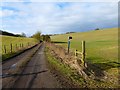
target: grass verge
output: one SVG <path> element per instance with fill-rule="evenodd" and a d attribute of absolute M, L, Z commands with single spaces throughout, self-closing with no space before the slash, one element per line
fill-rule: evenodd
<path fill-rule="evenodd" d="M 112 84 L 112 83 L 96 79 L 90 78 L 86 80 L 87 79 L 85 79 L 77 73 L 78 72 L 72 69 L 67 65 L 63 64 L 60 60 L 54 57 L 50 51 L 50 50 L 47 46 L 45 50 L 45 51 L 48 63 L 50 67 L 50 69 L 53 69 L 50 71 L 54 71 L 52 72 L 57 73 L 57 77 L 60 77 L 57 79 L 61 79 L 61 81 L 63 84 L 63 86 L 70 88 L 91 88 L 89 89 L 98 88 L 103 88 L 101 89 L 107 88 L 105 89 L 110 88 L 117 88 L 120 86 L 116 85 Z"/>
<path fill-rule="evenodd" d="M 51 54 L 48 48 L 46 47 L 45 51 L 49 65 L 53 72 L 54 70 L 54 73 L 57 73 L 59 78 L 60 80 L 61 78 L 61 82 L 64 84 L 67 84 L 62 86 L 69 87 L 70 89 L 70 87 L 74 88 L 79 87 L 83 88 L 86 87 L 85 84 L 86 83 L 84 78 L 79 75 L 78 75 L 76 71 L 71 69 L 70 67 L 64 64 L 51 55 Z"/>
<path fill-rule="evenodd" d="M 2 56 L 2 60 L 0 60 L 0 61 L 4 61 L 6 59 L 15 55 L 16 54 L 20 53 L 20 52 L 33 46 L 38 43 L 39 43 L 39 41 L 33 38 L 15 37 L 10 36 L 0 35 L 1 48 L 0 53 Z M 11 54 L 11 50 L 12 48 L 12 52 Z"/>
<path fill-rule="evenodd" d="M 16 56 L 28 50 L 33 48 L 39 44 L 35 44 L 35 45 L 26 49 L 23 49 L 16 52 L 9 53 L 2 55 L 2 61 L 4 64 L 4 61 L 8 61 L 7 60 Z M 0 62 L 1 62 L 1 61 L 0 60 Z"/>

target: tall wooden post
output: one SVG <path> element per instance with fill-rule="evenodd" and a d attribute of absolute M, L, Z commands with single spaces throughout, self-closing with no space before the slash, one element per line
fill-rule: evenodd
<path fill-rule="evenodd" d="M 85 67 L 85 41 L 82 41 L 82 61 L 84 64 Z"/>
<path fill-rule="evenodd" d="M 23 42 L 22 44 L 22 49 L 23 47 Z"/>
<path fill-rule="evenodd" d="M 29 41 L 28 43 L 28 48 L 29 46 Z"/>
<path fill-rule="evenodd" d="M 20 44 L 20 49 L 21 47 L 21 42 Z"/>
<path fill-rule="evenodd" d="M 16 45 L 16 51 L 17 49 L 17 43 Z"/>
<path fill-rule="evenodd" d="M 6 55 L 6 45 L 4 45 L 4 51 Z"/>
<path fill-rule="evenodd" d="M 11 46 L 11 54 L 12 52 L 12 42 L 10 46 Z"/>

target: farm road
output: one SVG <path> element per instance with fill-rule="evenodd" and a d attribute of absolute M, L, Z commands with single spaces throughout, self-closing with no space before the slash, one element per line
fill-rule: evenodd
<path fill-rule="evenodd" d="M 47 67 L 46 60 L 44 52 L 45 44 L 43 43 L 40 47 L 36 53 L 31 59 L 30 61 L 24 69 L 22 73 L 18 79 L 17 79 L 12 87 L 13 88 L 60 88 L 61 86 L 54 76 L 50 73 L 50 71 Z"/>
<path fill-rule="evenodd" d="M 40 44 L 36 46 L 28 50 L 27 50 L 19 55 L 6 61 L 2 64 L 2 74 L 6 74 L 7 73 L 9 69 L 11 69 L 12 66 L 16 64 L 17 66 L 17 63 L 27 57 L 29 57 L 27 56 L 31 53 L 34 53 L 32 52 L 36 50 L 36 49 L 40 47 Z"/>

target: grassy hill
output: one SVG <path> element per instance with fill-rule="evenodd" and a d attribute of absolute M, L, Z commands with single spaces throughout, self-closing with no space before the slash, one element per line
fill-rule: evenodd
<path fill-rule="evenodd" d="M 86 41 L 86 51 L 87 57 L 86 55 L 86 60 L 90 61 L 94 63 L 114 62 L 118 62 L 118 28 L 111 28 L 111 29 L 95 30 L 97 31 L 93 30 L 88 32 L 82 32 L 67 34 L 63 34 L 59 35 L 51 36 L 51 40 L 55 42 L 57 42 L 55 43 L 63 46 L 67 48 L 67 42 L 68 36 L 72 36 L 74 38 L 71 41 L 71 50 L 73 50 L 78 49 L 76 50 L 81 51 L 81 41 L 84 40 Z"/>
<path fill-rule="evenodd" d="M 18 37 L 9 36 L 0 35 L 0 42 L 2 42 L 2 50 L 0 50 L 1 55 L 2 53 L 3 58 L 1 59 L 9 57 L 13 54 L 10 53 L 11 46 L 10 46 L 12 43 L 12 49 L 13 53 L 19 52 L 19 51 L 29 47 L 39 42 L 37 41 L 39 40 L 37 40 L 33 38 Z M 4 45 L 6 48 L 6 54 L 5 52 Z M 20 46 L 21 43 L 21 48 Z M 23 48 L 22 46 L 23 43 Z"/>

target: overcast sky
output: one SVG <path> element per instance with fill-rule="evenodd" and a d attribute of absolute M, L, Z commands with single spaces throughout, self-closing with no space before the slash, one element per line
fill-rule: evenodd
<path fill-rule="evenodd" d="M 64 33 L 70 31 L 78 32 L 92 30 L 96 28 L 107 28 L 118 27 L 118 3 L 116 2 L 43 2 L 33 2 L 28 0 L 28 2 L 2 2 L 0 9 L 0 20 L 2 20 L 2 22 L 0 24 L 0 29 L 8 31 L 14 33 L 19 33 L 23 32 L 27 34 L 29 36 L 33 34 L 37 31 L 41 31 L 44 35 L 45 34 Z"/>

